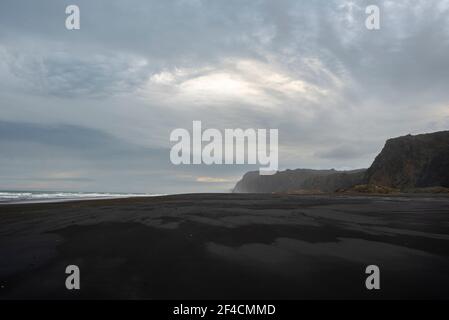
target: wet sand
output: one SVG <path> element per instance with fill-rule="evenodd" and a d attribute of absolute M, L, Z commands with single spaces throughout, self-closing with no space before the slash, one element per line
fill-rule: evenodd
<path fill-rule="evenodd" d="M 407 197 L 314 196 L 251 194 L 194 194 L 158 197 L 68 202 L 64 203 L 0 205 L 0 299 L 303 299 L 411 299 L 449 298 L 449 197 L 424 198 L 419 196 Z M 65 289 L 65 266 L 75 264 L 81 269 L 81 291 Z M 365 287 L 365 267 L 373 264 L 379 266 L 381 274 L 381 289 L 368 291 Z"/>

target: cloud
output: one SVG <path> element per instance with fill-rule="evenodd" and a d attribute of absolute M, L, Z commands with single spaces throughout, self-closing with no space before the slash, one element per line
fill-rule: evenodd
<path fill-rule="evenodd" d="M 163 70 L 150 76 L 147 83 L 138 90 L 137 94 L 147 100 L 157 104 L 180 109 L 180 106 L 199 107 L 205 107 L 219 109 L 242 109 L 242 105 L 250 109 L 255 109 L 273 113 L 278 113 L 288 105 L 302 105 L 322 103 L 335 97 L 344 86 L 339 78 L 313 58 L 304 58 L 302 62 L 304 69 L 299 73 L 292 72 L 281 65 L 278 61 L 264 62 L 246 59 L 233 59 L 229 58 L 219 62 L 214 66 L 206 66 L 197 69 L 189 68 L 175 68 L 171 70 Z"/>
<path fill-rule="evenodd" d="M 240 170 L 253 170 L 255 167 L 248 166 L 237 168 L 226 166 L 218 169 L 209 167 L 199 170 L 204 174 L 220 174 L 220 177 L 198 176 L 197 166 L 181 167 L 171 164 L 169 160 L 169 149 L 153 148 L 131 143 L 99 130 L 79 126 L 67 125 L 25 123 L 0 121 L 0 169 L 0 190 L 36 189 L 76 191 L 140 192 L 158 193 L 228 191 L 238 179 Z"/>
<path fill-rule="evenodd" d="M 1 175 L 19 179 L 51 176 L 52 172 L 84 172 L 81 176 L 93 180 L 90 185 L 79 183 L 79 187 L 101 190 L 117 183 L 136 192 L 156 188 L 158 193 L 210 190 L 225 191 L 232 182 L 224 181 L 213 183 L 196 181 L 196 177 L 217 177 L 230 181 L 252 168 L 246 166 L 172 167 L 168 161 L 169 135 L 174 128 L 191 128 L 192 120 L 201 120 L 204 126 L 221 130 L 227 128 L 279 128 L 280 168 L 352 168 L 367 167 L 388 138 L 406 134 L 448 129 L 449 83 L 449 6 L 447 0 L 434 1 L 344 0 L 322 1 L 179 1 L 76 1 L 81 10 L 81 30 L 74 32 L 65 30 L 65 6 L 71 2 L 4 0 L 0 2 L 0 122 L 0 141 L 4 149 Z M 377 3 L 381 9 L 381 29 L 372 33 L 365 28 L 365 6 Z M 18 164 L 30 168 L 21 173 Z"/>
<path fill-rule="evenodd" d="M 7 64 L 11 73 L 21 81 L 21 85 L 28 91 L 36 94 L 70 98 L 88 96 L 99 98 L 108 95 L 114 95 L 135 90 L 145 79 L 147 72 L 145 68 L 148 63 L 145 59 L 127 55 L 111 55 L 107 56 L 100 54 L 89 56 L 77 56 L 64 51 L 48 53 L 42 52 L 24 53 L 11 51 L 4 48 L 0 56 Z"/>
<path fill-rule="evenodd" d="M 235 179 L 220 178 L 214 177 L 200 176 L 202 177 L 197 177 L 196 180 L 197 182 L 208 183 L 222 183 L 227 182 L 227 183 L 231 182 L 235 182 Z"/>
<path fill-rule="evenodd" d="M 358 142 L 353 142 L 353 144 L 347 145 L 343 145 L 317 152 L 315 155 L 320 158 L 335 160 L 347 160 L 356 159 L 364 156 L 368 154 L 368 155 L 372 156 L 377 150 L 373 150 L 370 145 L 367 146 L 362 143 Z"/>

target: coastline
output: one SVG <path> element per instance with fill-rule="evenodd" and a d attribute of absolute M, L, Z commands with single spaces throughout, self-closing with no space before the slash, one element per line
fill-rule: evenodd
<path fill-rule="evenodd" d="M 167 197 L 197 196 L 198 195 L 225 195 L 230 194 L 239 195 L 272 195 L 277 196 L 317 197 L 340 198 L 394 198 L 427 199 L 449 199 L 449 193 L 406 193 L 404 192 L 387 194 L 381 193 L 340 192 L 325 193 L 323 192 L 311 193 L 282 193 L 278 192 L 268 193 L 240 193 L 224 192 L 222 193 L 187 193 L 165 194 L 120 196 L 102 197 L 59 199 L 26 200 L 14 201 L 0 201 L 0 208 L 4 205 L 18 205 L 39 204 L 62 203 L 80 202 L 87 201 L 91 202 L 98 201 L 137 199 L 145 199 Z"/>

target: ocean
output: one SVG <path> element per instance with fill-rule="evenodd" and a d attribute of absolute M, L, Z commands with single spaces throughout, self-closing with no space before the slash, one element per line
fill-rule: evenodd
<path fill-rule="evenodd" d="M 75 200 L 82 200 L 105 199 L 119 198 L 140 197 L 158 196 L 162 194 L 131 193 L 118 193 L 96 192 L 70 192 L 48 191 L 0 191 L 0 204 L 13 203 L 27 203 L 50 202 L 55 202 Z"/>

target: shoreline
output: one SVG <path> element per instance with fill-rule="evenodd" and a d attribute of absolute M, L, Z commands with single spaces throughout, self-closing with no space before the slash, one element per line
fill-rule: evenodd
<path fill-rule="evenodd" d="M 157 194 L 153 195 L 142 195 L 116 196 L 94 197 L 89 197 L 81 198 L 83 197 L 73 198 L 59 198 L 39 199 L 41 200 L 35 199 L 30 199 L 15 201 L 17 200 L 12 200 L 0 201 L 0 206 L 5 205 L 33 204 L 46 203 L 52 203 L 75 202 L 79 201 L 112 200 L 122 199 L 137 198 L 148 198 L 165 196 L 165 194 Z"/>
<path fill-rule="evenodd" d="M 23 205 L 40 204 L 63 203 L 82 202 L 87 201 L 91 202 L 100 201 L 138 199 L 146 199 L 168 197 L 174 197 L 193 196 L 191 197 L 214 195 L 227 195 L 231 194 L 236 195 L 254 195 L 276 196 L 309 197 L 338 198 L 394 198 L 427 199 L 449 199 L 449 194 L 445 193 L 394 193 L 390 194 L 374 193 L 306 193 L 244 193 L 221 192 L 219 193 L 191 193 L 169 194 L 146 195 L 138 196 L 106 197 L 79 198 L 73 199 L 58 199 L 38 200 L 8 201 L 0 201 L 0 207 L 8 205 Z"/>

